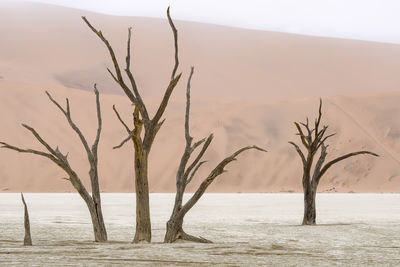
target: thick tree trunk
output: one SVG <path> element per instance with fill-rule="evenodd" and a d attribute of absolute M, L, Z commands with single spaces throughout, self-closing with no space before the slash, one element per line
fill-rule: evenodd
<path fill-rule="evenodd" d="M 138 243 L 144 241 L 151 242 L 151 224 L 150 217 L 149 196 L 148 173 L 148 154 L 141 149 L 139 153 L 135 152 L 135 178 L 136 200 L 136 230 L 134 238 L 132 243 Z"/>
<path fill-rule="evenodd" d="M 303 187 L 304 193 L 304 213 L 302 225 L 315 225 L 316 223 L 316 207 L 315 203 L 316 193 L 316 188 L 315 188 L 310 185 L 308 187 L 304 188 Z"/>
<path fill-rule="evenodd" d="M 164 243 L 172 243 L 179 239 L 181 235 L 180 235 L 183 231 L 182 227 L 183 223 L 183 217 L 175 214 L 172 214 L 171 217 L 167 223 L 166 228 L 166 233 L 164 239 Z"/>

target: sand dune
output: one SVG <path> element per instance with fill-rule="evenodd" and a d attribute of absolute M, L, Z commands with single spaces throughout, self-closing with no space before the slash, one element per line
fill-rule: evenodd
<path fill-rule="evenodd" d="M 152 192 L 173 192 L 176 169 L 183 149 L 184 82 L 190 65 L 197 67 L 193 82 L 192 135 L 199 139 L 212 131 L 215 137 L 210 150 L 205 157 L 209 161 L 189 188 L 193 189 L 218 161 L 241 146 L 253 144 L 267 148 L 268 154 L 252 151 L 242 155 L 210 188 L 210 192 L 262 192 L 301 191 L 301 162 L 287 140 L 298 141 L 292 121 L 313 118 L 317 110 L 319 95 L 324 98 L 324 120 L 337 135 L 330 140 L 328 160 L 342 153 L 363 149 L 373 150 L 382 156 L 378 159 L 365 156 L 351 159 L 332 168 L 326 175 L 320 187 L 320 191 L 357 192 L 398 192 L 400 188 L 400 124 L 396 119 L 400 113 L 400 92 L 396 92 L 400 84 L 400 46 L 397 45 L 246 30 L 188 22 L 176 21 L 179 30 L 181 67 L 185 76 L 175 93 L 165 116 L 167 120 L 155 142 L 150 159 L 150 186 Z M 85 15 L 101 29 L 115 47 L 122 62 L 125 51 L 127 27 L 134 26 L 134 69 L 140 89 L 153 112 L 168 81 L 173 61 L 172 35 L 166 20 L 143 18 L 114 17 L 77 10 L 38 4 L 8 4 L 0 3 L 0 33 L 3 40 L 0 44 L 0 139 L 21 146 L 41 148 L 19 124 L 25 122 L 36 128 L 53 146 L 59 145 L 63 152 L 69 152 L 71 163 L 83 177 L 88 171 L 85 155 L 79 141 L 56 108 L 47 99 L 44 90 L 48 90 L 60 101 L 65 97 L 71 97 L 73 117 L 91 141 L 94 137 L 96 125 L 92 84 L 97 82 L 102 93 L 101 98 L 104 126 L 100 150 L 101 187 L 107 192 L 130 192 L 134 191 L 132 148 L 130 144 L 119 150 L 111 149 L 125 137 L 125 133 L 113 114 L 111 107 L 116 104 L 126 119 L 130 121 L 131 105 L 105 72 L 110 61 L 103 46 L 84 25 L 79 16 Z M 62 178 L 65 174 L 47 160 L 0 149 L 0 189 L 4 192 L 73 192 L 72 186 Z"/>

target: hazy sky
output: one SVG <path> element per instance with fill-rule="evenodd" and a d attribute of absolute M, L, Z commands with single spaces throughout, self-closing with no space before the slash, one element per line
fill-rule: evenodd
<path fill-rule="evenodd" d="M 337 37 L 387 42 L 400 43 L 400 0 L 274 0 L 161 0 L 28 0 L 32 2 L 44 2 L 90 10 L 103 13 L 117 15 L 126 15 L 156 17 L 165 18 L 166 7 L 170 4 L 173 18 L 178 19 L 226 25 L 245 28 L 278 31 L 303 34 Z"/>

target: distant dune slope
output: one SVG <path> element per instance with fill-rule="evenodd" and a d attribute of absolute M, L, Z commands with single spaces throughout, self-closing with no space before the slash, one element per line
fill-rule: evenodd
<path fill-rule="evenodd" d="M 210 161 L 200 170 L 189 190 L 193 189 L 216 163 L 241 146 L 254 144 L 267 148 L 268 154 L 252 151 L 242 155 L 210 188 L 210 192 L 262 192 L 301 191 L 301 161 L 287 141 L 298 141 L 293 121 L 304 120 L 306 116 L 313 120 L 318 107 L 318 98 L 322 95 L 324 102 L 324 120 L 337 135 L 330 140 L 328 160 L 340 154 L 367 148 L 380 154 L 380 158 L 360 156 L 334 166 L 326 175 L 320 187 L 320 191 L 355 192 L 400 192 L 400 186 L 400 75 L 400 45 L 315 37 L 247 30 L 219 26 L 178 21 L 181 69 L 185 73 L 164 116 L 168 119 L 156 139 L 150 158 L 150 186 L 152 192 L 173 192 L 175 188 L 175 174 L 184 145 L 183 126 L 184 104 L 184 89 L 189 68 L 192 64 L 196 68 L 192 86 L 193 109 L 191 120 L 192 135 L 199 139 L 213 131 L 215 138 L 205 158 Z M 133 192 L 133 147 L 130 143 L 118 151 L 111 148 L 125 138 L 124 130 L 115 118 L 111 107 L 115 103 L 128 122 L 133 108 L 112 81 L 106 71 L 110 61 L 105 48 L 81 21 L 80 16 L 85 15 L 101 29 L 115 47 L 123 65 L 128 26 L 133 26 L 133 65 L 140 89 L 153 112 L 167 84 L 173 62 L 172 35 L 166 20 L 143 18 L 114 17 L 77 10 L 38 4 L 0 4 L 0 107 L 0 139 L 21 146 L 41 148 L 19 123 L 27 123 L 35 128 L 53 145 L 59 145 L 63 152 L 69 152 L 71 163 L 84 177 L 89 170 L 83 149 L 60 113 L 47 99 L 44 90 L 49 90 L 61 103 L 65 97 L 71 97 L 72 115 L 91 141 L 94 137 L 96 128 L 94 98 L 91 92 L 93 83 L 97 83 L 102 92 L 101 99 L 104 121 L 104 130 L 101 138 L 100 155 L 101 188 L 107 192 Z M 63 172 L 47 160 L 2 149 L 0 153 L 0 191 L 5 192 L 73 192 L 72 186 L 65 180 Z"/>

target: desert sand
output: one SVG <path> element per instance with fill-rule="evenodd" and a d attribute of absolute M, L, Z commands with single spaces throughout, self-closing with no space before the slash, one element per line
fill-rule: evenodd
<path fill-rule="evenodd" d="M 208 161 L 189 188 L 190 192 L 219 161 L 241 146 L 254 144 L 267 149 L 268 153 L 254 151 L 246 152 L 209 188 L 209 192 L 301 192 L 301 162 L 293 148 L 286 142 L 290 140 L 298 142 L 293 121 L 305 120 L 307 115 L 312 121 L 317 112 L 319 96 L 323 98 L 323 122 L 330 125 L 329 132 L 338 134 L 329 141 L 328 160 L 343 153 L 367 149 L 379 154 L 380 158 L 361 156 L 350 159 L 331 168 L 323 179 L 319 188 L 321 192 L 400 192 L 400 123 L 397 119 L 400 114 L 400 45 L 317 37 L 249 30 L 181 21 L 175 21 L 179 34 L 180 58 L 183 78 L 175 91 L 165 116 L 166 121 L 156 139 L 150 157 L 150 192 L 175 192 L 175 174 L 184 146 L 183 118 L 184 114 L 184 91 L 190 65 L 196 66 L 192 85 L 191 133 L 196 138 L 201 138 L 213 131 L 215 138 L 205 157 Z M 8 4 L 0 3 L 0 124 L 0 140 L 25 147 L 41 148 L 19 123 L 28 123 L 52 144 L 69 153 L 71 165 L 84 177 L 89 169 L 82 146 L 59 111 L 47 99 L 44 90 L 49 90 L 56 99 L 70 98 L 73 118 L 91 141 L 94 137 L 96 128 L 94 96 L 91 92 L 93 83 L 97 83 L 100 91 L 104 127 L 100 143 L 100 186 L 104 192 L 133 192 L 133 148 L 131 143 L 118 150 L 111 149 L 125 138 L 126 133 L 115 117 L 111 108 L 114 103 L 127 121 L 131 120 L 132 107 L 106 72 L 106 67 L 111 67 L 110 59 L 103 45 L 81 20 L 79 16 L 84 15 L 105 34 L 115 48 L 122 64 L 124 59 L 128 26 L 133 26 L 133 69 L 141 92 L 153 113 L 167 85 L 173 63 L 173 47 L 171 31 L 166 20 L 146 18 L 108 16 L 79 10 L 40 4 L 16 3 Z M 5 192 L 72 192 L 73 188 L 64 178 L 64 173 L 46 159 L 2 149 L 0 153 L 0 191 Z"/>

